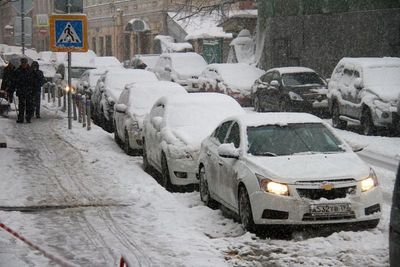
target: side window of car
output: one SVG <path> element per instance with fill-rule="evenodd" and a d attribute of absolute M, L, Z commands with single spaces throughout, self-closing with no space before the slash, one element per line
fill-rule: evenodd
<path fill-rule="evenodd" d="M 228 121 L 226 122 L 225 122 L 220 126 L 216 137 L 220 144 L 224 143 L 224 141 L 228 132 L 229 128 L 232 123 L 232 121 Z"/>
<path fill-rule="evenodd" d="M 235 148 L 239 148 L 240 144 L 240 130 L 239 125 L 238 123 L 234 123 L 231 128 L 229 134 L 225 143 L 233 143 L 235 147 Z"/>

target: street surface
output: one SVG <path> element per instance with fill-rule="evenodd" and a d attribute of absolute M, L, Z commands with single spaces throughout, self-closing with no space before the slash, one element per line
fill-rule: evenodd
<path fill-rule="evenodd" d="M 148 174 L 143 171 L 141 157 L 128 157 L 115 143 L 112 135 L 93 125 L 92 131 L 88 131 L 75 121 L 71 132 L 67 128 L 67 121 L 64 114 L 49 106 L 43 109 L 41 120 L 34 119 L 31 124 L 15 124 L 15 113 L 11 113 L 9 119 L 0 117 L 0 134 L 6 135 L 9 148 L 0 148 L 0 221 L 49 253 L 63 259 L 68 264 L 80 266 L 117 266 L 122 254 L 132 266 L 331 266 L 388 266 L 388 226 L 392 192 L 395 175 L 393 168 L 400 154 L 400 137 L 366 137 L 350 131 L 337 131 L 352 144 L 366 145 L 361 157 L 374 166 L 384 193 L 383 216 L 378 228 L 366 231 L 343 231 L 324 236 L 309 232 L 296 232 L 291 239 L 274 239 L 258 237 L 243 230 L 240 224 L 224 215 L 222 211 L 209 209 L 201 201 L 198 192 L 188 193 L 168 193 Z M 53 266 L 58 264 L 37 251 L 0 228 L 0 266 Z"/>

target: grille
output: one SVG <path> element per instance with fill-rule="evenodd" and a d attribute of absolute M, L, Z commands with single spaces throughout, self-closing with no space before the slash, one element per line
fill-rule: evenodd
<path fill-rule="evenodd" d="M 301 198 L 307 198 L 313 200 L 317 200 L 323 198 L 330 200 L 340 198 L 344 198 L 349 194 L 355 194 L 356 188 L 356 186 L 350 186 L 352 187 L 334 188 L 332 190 L 318 189 L 302 189 L 298 188 L 297 191 Z"/>
<path fill-rule="evenodd" d="M 308 213 L 304 214 L 302 221 L 316 221 L 335 220 L 352 219 L 356 219 L 354 211 L 351 212 L 344 214 L 322 215 L 324 214 L 318 215 L 313 215 L 310 213 Z"/>

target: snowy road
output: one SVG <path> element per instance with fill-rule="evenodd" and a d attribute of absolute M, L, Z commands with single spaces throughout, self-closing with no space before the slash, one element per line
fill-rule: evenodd
<path fill-rule="evenodd" d="M 0 222 L 6 224 L 50 253 L 64 258 L 67 262 L 81 266 L 116 266 L 121 254 L 125 255 L 133 266 L 345 266 L 388 266 L 388 226 L 390 203 L 395 173 L 380 166 L 375 167 L 385 195 L 382 221 L 376 229 L 358 232 L 344 231 L 332 234 L 326 237 L 314 236 L 308 233 L 296 233 L 294 240 L 263 239 L 244 231 L 239 224 L 224 216 L 221 211 L 209 209 L 201 203 L 198 193 L 168 193 L 141 169 L 141 157 L 128 157 L 114 142 L 111 136 L 95 126 L 89 133 L 75 123 L 72 131 L 67 130 L 64 115 L 51 110 L 45 110 L 41 119 L 29 124 L 16 125 L 14 120 L 0 119 L 0 131 L 7 136 L 9 148 L 0 150 Z M 0 266 L 54 266 L 53 262 L 4 231 L 0 231 Z M 368 149 L 395 157 L 399 153 L 392 148 L 399 143 L 400 138 L 362 137 L 354 133 L 339 131 L 347 140 L 364 144 L 368 143 Z"/>

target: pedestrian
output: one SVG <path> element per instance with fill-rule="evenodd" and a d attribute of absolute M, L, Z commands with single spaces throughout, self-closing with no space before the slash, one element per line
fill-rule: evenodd
<path fill-rule="evenodd" d="M 1 91 L 5 91 L 7 95 L 7 99 L 11 104 L 13 101 L 13 96 L 15 89 L 15 67 L 10 61 L 7 66 L 4 69 L 1 87 Z"/>
<path fill-rule="evenodd" d="M 36 118 L 40 118 L 40 114 L 41 96 L 41 88 L 46 82 L 45 78 L 42 71 L 40 70 L 39 69 L 39 65 L 37 61 L 33 61 L 31 65 L 32 72 L 33 86 L 33 93 L 34 111 Z"/>
<path fill-rule="evenodd" d="M 23 123 L 25 118 L 27 123 L 30 123 L 33 115 L 33 85 L 32 72 L 28 62 L 27 58 L 20 58 L 20 65 L 17 69 L 15 73 L 16 83 L 16 94 L 19 100 L 18 103 L 18 109 L 19 111 L 18 116 L 17 123 Z"/>

